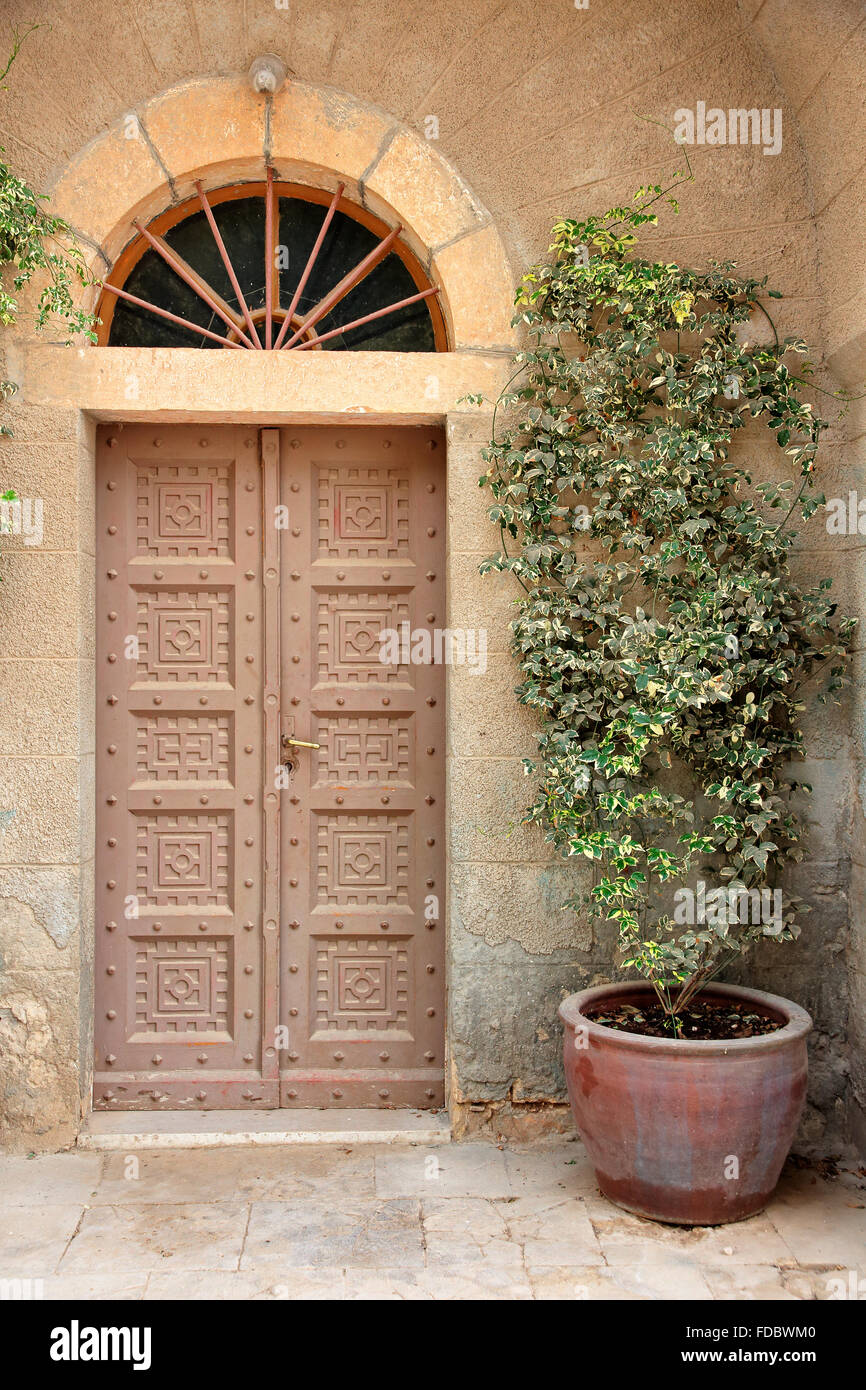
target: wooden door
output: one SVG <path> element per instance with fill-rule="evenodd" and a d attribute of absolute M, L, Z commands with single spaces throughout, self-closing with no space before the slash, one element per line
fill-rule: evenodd
<path fill-rule="evenodd" d="M 281 1104 L 289 1106 L 435 1106 L 443 1103 L 444 1069 L 444 749 L 444 669 L 416 638 L 445 627 L 444 540 L 444 440 L 438 429 L 287 428 L 280 431 L 282 494 L 282 735 L 302 742 L 283 746 L 290 763 L 281 823 Z M 396 650 L 383 650 L 382 633 L 397 633 Z"/>
<path fill-rule="evenodd" d="M 97 774 L 95 1106 L 105 1109 L 274 1108 L 278 1106 L 437 1106 L 444 1099 L 444 668 L 434 657 L 410 660 L 414 636 L 444 627 L 444 443 L 435 429 L 400 430 L 112 425 L 99 430 L 97 471 Z M 380 660 L 380 633 L 393 628 L 402 646 L 393 665 Z"/>

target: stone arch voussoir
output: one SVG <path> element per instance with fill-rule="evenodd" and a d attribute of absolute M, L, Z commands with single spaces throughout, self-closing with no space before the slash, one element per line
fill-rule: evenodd
<path fill-rule="evenodd" d="M 239 77 L 218 77 L 182 83 L 123 115 L 107 130 L 88 144 L 62 172 L 52 191 L 52 208 L 75 228 L 89 252 L 96 272 L 111 266 L 133 235 L 132 218 L 150 220 L 171 204 L 192 196 L 197 178 L 209 189 L 234 181 L 260 179 L 268 161 L 280 179 L 331 188 L 344 181 L 347 196 L 391 224 L 402 223 L 405 239 L 442 289 L 442 303 L 454 349 L 512 350 L 513 276 L 496 223 L 455 170 L 423 137 L 376 107 L 336 90 L 289 82 L 269 103 L 252 92 Z"/>

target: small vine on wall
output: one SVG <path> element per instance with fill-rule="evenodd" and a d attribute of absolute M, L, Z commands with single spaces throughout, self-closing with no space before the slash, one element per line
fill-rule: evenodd
<path fill-rule="evenodd" d="M 75 299 L 76 289 L 96 283 L 88 269 L 81 249 L 70 226 L 61 218 L 49 214 L 44 207 L 48 195 L 38 194 L 4 162 L 0 159 L 0 325 L 13 325 L 19 317 L 19 294 L 37 276 L 42 283 L 34 314 L 35 327 L 40 331 L 50 322 L 59 323 L 67 334 L 67 341 L 79 334 L 96 343 L 94 316 L 79 309 Z M 0 76 L 0 91 L 6 90 L 5 81 L 25 39 L 41 25 L 33 25 L 22 34 L 14 33 L 11 54 Z M 8 399 L 16 389 L 15 383 L 3 379 L 0 383 L 0 403 Z M 11 435 L 10 426 L 0 420 L 0 435 Z"/>

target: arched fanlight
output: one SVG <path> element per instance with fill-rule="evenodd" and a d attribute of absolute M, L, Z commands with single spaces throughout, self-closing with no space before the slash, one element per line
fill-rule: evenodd
<path fill-rule="evenodd" d="M 321 349 L 415 351 L 447 350 L 447 339 L 436 286 L 430 285 L 418 261 L 400 238 L 401 226 L 391 229 L 363 209 L 343 201 L 344 184 L 331 195 L 301 185 L 277 184 L 269 167 L 265 185 L 242 185 L 206 194 L 200 180 L 195 183 L 197 198 L 146 225 L 135 220 L 138 238 L 105 281 L 100 340 L 107 345 L 176 346 L 192 345 L 272 351 Z"/>

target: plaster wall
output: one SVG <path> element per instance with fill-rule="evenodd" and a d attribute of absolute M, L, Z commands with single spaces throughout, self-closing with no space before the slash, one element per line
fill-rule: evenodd
<path fill-rule="evenodd" d="M 9 812 L 0 823 L 0 1141 L 19 1147 L 57 1147 L 73 1139 L 89 1096 L 93 864 L 93 432 L 96 419 L 447 422 L 449 485 L 449 625 L 489 628 L 489 666 L 483 678 L 452 667 L 448 703 L 450 1072 L 452 1105 L 462 1127 L 539 1125 L 538 1106 L 563 1101 L 555 1009 L 564 992 L 609 977 L 612 940 L 560 910 L 575 870 L 549 859 L 520 818 L 528 794 L 520 759 L 534 750 L 532 719 L 511 698 L 516 673 L 507 652 L 508 582 L 477 577 L 478 562 L 496 544 L 477 483 L 490 418 L 459 403 L 468 391 L 494 396 L 508 373 L 510 285 L 545 249 L 554 217 L 601 210 L 683 166 L 667 135 L 677 107 L 707 105 L 781 108 L 785 140 L 777 157 L 751 147 L 695 147 L 681 212 L 644 239 L 645 252 L 696 263 L 727 257 L 784 292 L 776 323 L 812 342 L 820 387 L 864 390 L 864 243 L 853 235 L 862 183 L 863 5 L 857 0 L 666 0 L 595 0 L 582 12 L 567 0 L 441 0 L 270 4 L 270 0 L 57 0 L 49 27 L 29 37 L 0 98 L 4 156 L 74 223 L 97 271 L 108 268 L 131 235 L 130 216 L 151 216 L 190 192 L 193 178 L 260 177 L 266 154 L 279 172 L 328 186 L 345 176 L 350 194 L 384 217 L 404 219 L 412 245 L 442 288 L 455 352 L 446 355 L 312 354 L 255 362 L 256 354 L 74 349 L 5 332 L 3 375 L 20 383 L 7 414 L 16 438 L 0 442 L 1 484 L 45 500 L 46 534 L 40 548 L 4 538 L 0 595 L 0 809 Z M 748 978 L 810 1007 L 817 1022 L 805 1138 L 830 1143 L 859 1128 L 866 1095 L 866 940 L 856 905 L 864 901 L 862 644 L 852 702 L 841 711 L 809 710 L 812 846 L 797 885 L 816 908 L 798 944 L 751 963 Z M 862 537 L 830 538 L 818 519 L 800 544 L 802 574 L 832 574 L 842 608 L 864 612 Z M 843 420 L 831 403 L 821 485 L 829 497 L 861 489 L 866 412 L 854 405 Z M 286 59 L 291 82 L 271 104 L 251 96 L 242 79 L 251 58 L 270 49 Z M 779 467 L 767 438 L 749 432 L 756 479 Z M 7 21 L 24 25 L 33 14 L 23 0 L 6 0 Z"/>

